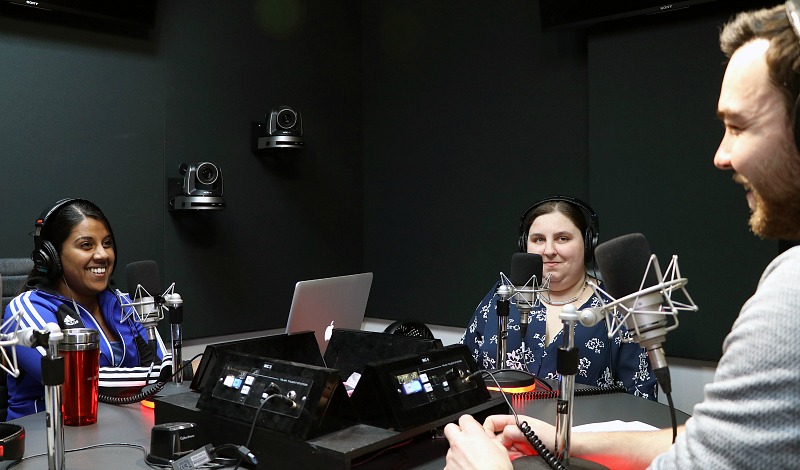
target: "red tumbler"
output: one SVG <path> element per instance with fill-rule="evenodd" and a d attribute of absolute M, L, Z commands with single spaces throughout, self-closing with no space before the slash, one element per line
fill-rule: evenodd
<path fill-rule="evenodd" d="M 81 426 L 97 423 L 99 367 L 99 336 L 96 330 L 84 328 L 63 330 L 64 338 L 59 345 L 60 354 L 64 357 L 65 372 L 62 393 L 62 411 L 64 424 L 70 426 Z"/>

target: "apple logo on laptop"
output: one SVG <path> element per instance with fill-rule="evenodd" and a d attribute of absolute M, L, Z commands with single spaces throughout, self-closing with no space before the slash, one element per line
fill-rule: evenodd
<path fill-rule="evenodd" d="M 330 325 L 326 327 L 325 331 L 324 332 L 324 337 L 325 341 L 329 341 L 332 335 L 332 332 L 334 328 L 334 321 L 331 321 Z"/>

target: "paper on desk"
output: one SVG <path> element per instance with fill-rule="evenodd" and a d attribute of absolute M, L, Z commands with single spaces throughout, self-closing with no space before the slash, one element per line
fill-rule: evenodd
<path fill-rule="evenodd" d="M 572 431 L 585 432 L 597 432 L 620 431 L 651 431 L 660 429 L 642 422 L 636 421 L 627 422 L 618 420 L 604 422 L 592 423 L 572 427 Z"/>

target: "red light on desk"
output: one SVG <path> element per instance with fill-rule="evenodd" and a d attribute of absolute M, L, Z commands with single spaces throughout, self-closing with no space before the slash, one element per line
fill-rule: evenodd
<path fill-rule="evenodd" d="M 153 401 L 149 400 L 142 400 L 141 403 L 142 406 L 149 409 L 154 409 L 155 406 Z"/>
<path fill-rule="evenodd" d="M 507 393 L 521 393 L 532 392 L 536 387 L 536 376 L 526 371 L 514 369 L 502 369 L 500 370 L 489 370 L 485 372 L 490 376 L 484 379 L 488 390 L 495 391 L 503 391 Z"/>
<path fill-rule="evenodd" d="M 508 393 L 516 394 L 530 392 L 534 391 L 536 387 L 535 383 L 531 384 L 522 386 L 506 386 L 498 387 L 495 385 L 487 386 L 486 388 L 491 391 L 502 391 Z"/>

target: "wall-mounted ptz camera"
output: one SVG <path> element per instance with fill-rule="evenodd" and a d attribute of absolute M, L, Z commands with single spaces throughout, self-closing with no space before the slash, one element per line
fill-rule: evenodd
<path fill-rule="evenodd" d="M 272 109 L 269 118 L 269 131 L 272 136 L 282 135 L 295 136 L 299 137 L 302 136 L 302 122 L 300 112 L 288 106 L 281 106 Z"/>
<path fill-rule="evenodd" d="M 226 206 L 223 197 L 223 181 L 221 169 L 214 164 L 209 162 L 183 163 L 179 166 L 179 173 L 184 177 L 168 179 L 169 210 L 221 210 Z"/>
<path fill-rule="evenodd" d="M 185 195 L 192 196 L 221 196 L 223 193 L 223 183 L 221 173 L 218 167 L 212 163 L 208 162 L 202 162 L 190 164 L 182 163 L 179 168 L 179 173 L 184 176 L 183 191 Z"/>
<path fill-rule="evenodd" d="M 284 105 L 273 108 L 269 114 L 265 117 L 265 122 L 252 122 L 251 127 L 251 147 L 253 152 L 261 154 L 263 150 L 282 148 L 300 148 L 304 145 L 301 113 L 297 110 L 289 106 Z"/>

